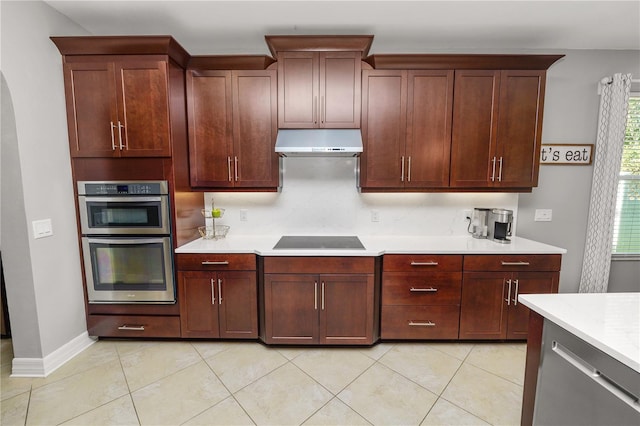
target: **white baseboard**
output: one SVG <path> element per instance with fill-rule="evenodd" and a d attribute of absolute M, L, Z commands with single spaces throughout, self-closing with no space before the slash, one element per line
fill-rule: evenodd
<path fill-rule="evenodd" d="M 14 358 L 12 362 L 12 372 L 11 377 L 46 377 L 60 367 L 97 341 L 88 336 L 86 331 L 81 334 L 53 352 L 43 358 Z"/>

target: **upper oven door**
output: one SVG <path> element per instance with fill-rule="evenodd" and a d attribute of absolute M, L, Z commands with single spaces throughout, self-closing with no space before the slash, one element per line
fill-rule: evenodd
<path fill-rule="evenodd" d="M 170 228 L 168 196 L 164 195 L 154 196 L 91 196 L 79 195 L 79 209 L 82 235 L 109 235 L 162 234 L 166 235 L 170 234 Z"/>

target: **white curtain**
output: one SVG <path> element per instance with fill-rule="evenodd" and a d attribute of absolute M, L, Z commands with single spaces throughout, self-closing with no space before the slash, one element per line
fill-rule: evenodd
<path fill-rule="evenodd" d="M 599 83 L 601 96 L 594 162 L 594 166 L 587 232 L 581 279 L 579 289 L 579 293 L 603 293 L 607 291 L 611 261 L 612 241 L 617 190 L 624 140 L 631 80 L 631 74 L 616 74 L 612 77 L 606 77 Z"/>

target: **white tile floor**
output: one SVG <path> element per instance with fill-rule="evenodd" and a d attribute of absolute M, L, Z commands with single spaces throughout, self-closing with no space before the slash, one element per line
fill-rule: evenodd
<path fill-rule="evenodd" d="M 10 425 L 286 425 L 519 425 L 526 347 L 524 343 L 382 343 L 370 348 L 304 348 L 268 347 L 256 342 L 179 341 L 175 342 L 100 340 L 45 379 L 10 378 L 12 352 L 11 341 L 4 339 L 1 345 L 1 425 Z"/>

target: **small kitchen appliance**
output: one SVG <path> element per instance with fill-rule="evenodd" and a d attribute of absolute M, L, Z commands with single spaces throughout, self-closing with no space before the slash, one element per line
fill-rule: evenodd
<path fill-rule="evenodd" d="M 487 238 L 500 243 L 507 244 L 511 242 L 509 238 L 512 234 L 513 211 L 505 209 L 495 208 L 489 212 L 488 231 Z"/>
<path fill-rule="evenodd" d="M 488 226 L 489 214 L 492 209 L 486 208 L 474 208 L 470 221 L 469 230 L 473 238 L 486 239 L 488 235 Z"/>

